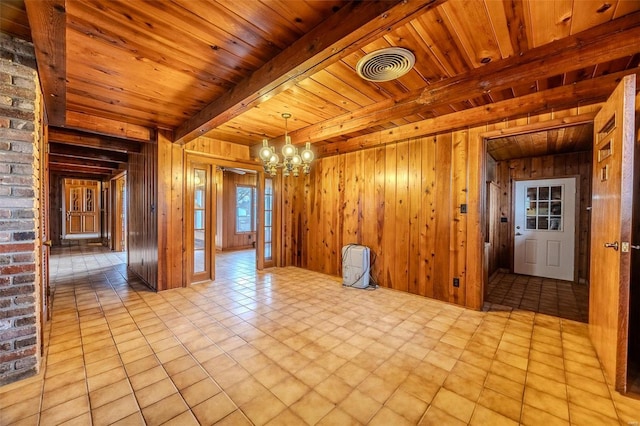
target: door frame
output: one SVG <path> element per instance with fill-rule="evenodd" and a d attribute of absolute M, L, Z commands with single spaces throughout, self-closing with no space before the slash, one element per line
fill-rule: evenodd
<path fill-rule="evenodd" d="M 261 270 L 265 269 L 264 252 L 264 229 L 263 225 L 264 209 L 264 184 L 265 178 L 264 167 L 254 161 L 231 160 L 212 154 L 186 149 L 184 152 L 184 164 L 183 175 L 185 176 L 184 183 L 184 207 L 185 215 L 191 214 L 187 207 L 187 199 L 189 195 L 187 184 L 189 163 L 193 161 L 210 164 L 215 172 L 215 167 L 238 168 L 257 171 L 256 186 L 257 196 L 256 241 L 256 269 Z M 185 274 L 186 280 L 185 286 L 191 285 L 190 277 L 191 271 L 191 265 L 187 245 L 187 234 L 190 232 L 187 225 L 187 219 L 185 216 L 184 236 L 185 246 L 183 263 L 187 269 Z M 215 253 L 215 235 L 217 223 L 217 214 L 215 206 L 212 213 L 215 218 L 213 224 L 213 250 Z M 274 265 L 279 265 L 279 260 L 281 257 L 281 252 L 273 250 Z M 213 273 L 215 277 L 215 256 L 212 262 Z M 276 209 L 275 216 L 282 215 L 281 209 Z M 274 193 L 278 191 L 274 184 Z M 279 225 L 282 221 L 275 221 Z"/>
<path fill-rule="evenodd" d="M 520 178 L 512 180 L 512 195 L 510 208 L 512 221 L 511 232 L 512 249 L 510 270 L 515 274 L 515 234 L 516 200 L 516 182 L 531 181 L 537 181 L 563 179 L 573 179 L 575 184 L 574 205 L 574 240 L 573 244 L 574 248 L 573 265 L 573 277 L 572 282 L 577 283 L 579 271 L 576 265 L 579 253 L 580 244 L 579 243 L 580 219 L 579 203 L 580 185 L 580 175 L 562 175 L 558 176 L 542 177 L 522 179 Z"/>
<path fill-rule="evenodd" d="M 482 161 L 484 174 L 488 180 L 488 167 L 489 163 L 488 142 L 492 139 L 526 134 L 549 130 L 571 127 L 586 124 L 592 124 L 595 116 L 595 112 L 587 112 L 571 116 L 557 118 L 553 118 L 549 120 L 519 125 L 513 127 L 497 128 L 495 130 L 483 131 L 478 132 L 478 140 L 482 145 L 480 149 L 484 154 Z M 486 181 L 482 181 L 480 187 L 480 199 L 483 204 L 482 229 L 489 230 L 489 215 L 485 208 L 488 194 Z M 482 298 L 480 306 L 484 303 L 488 283 L 491 278 L 488 274 L 489 262 L 488 258 L 483 261 L 483 274 L 484 280 L 482 292 Z M 509 271 L 513 271 L 514 261 L 513 248 L 510 248 L 509 259 Z M 508 241 L 513 241 L 514 226 L 508 225 Z M 513 201 L 510 206 L 510 215 L 509 220 L 513 220 L 514 216 L 512 211 Z M 552 178 L 573 177 L 577 175 L 563 175 L 561 176 L 555 176 Z M 576 223 L 576 232 L 580 232 L 579 219 Z M 486 244 L 490 237 L 487 233 L 483 240 Z M 576 186 L 576 191 L 579 191 L 579 186 L 580 179 L 577 179 Z M 511 186 L 511 195 L 513 200 L 513 191 L 515 191 L 515 185 Z M 589 238 L 586 243 L 588 249 L 590 246 L 590 233 Z M 579 250 L 579 244 L 576 244 L 576 250 Z M 576 209 L 576 214 L 579 214 L 579 209 Z M 575 270 L 574 275 L 579 272 Z M 574 254 L 574 263 L 576 258 Z"/>

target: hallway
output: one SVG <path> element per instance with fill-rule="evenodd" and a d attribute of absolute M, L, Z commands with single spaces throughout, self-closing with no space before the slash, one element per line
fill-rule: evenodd
<path fill-rule="evenodd" d="M 477 312 L 417 296 L 382 288 L 372 291 L 342 288 L 340 279 L 296 268 L 278 268 L 259 273 L 249 267 L 234 270 L 228 265 L 215 282 L 156 294 L 126 273 L 125 256 L 89 244 L 55 249 L 51 258 L 51 281 L 54 288 L 53 317 L 47 328 L 49 350 L 39 376 L 0 388 L 0 425 L 22 425 L 195 424 L 287 424 L 395 424 L 624 424 L 639 420 L 640 401 L 620 396 L 605 384 L 603 374 L 588 338 L 586 324 L 528 312 Z"/>

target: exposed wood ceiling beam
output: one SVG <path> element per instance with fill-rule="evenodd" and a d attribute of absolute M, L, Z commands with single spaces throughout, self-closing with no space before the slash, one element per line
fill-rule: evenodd
<path fill-rule="evenodd" d="M 569 86 L 563 86 L 516 98 L 453 113 L 390 129 L 352 138 L 347 141 L 336 144 L 327 144 L 319 147 L 317 154 L 321 156 L 328 156 L 378 146 L 405 139 L 432 135 L 446 131 L 453 131 L 528 115 L 544 113 L 556 109 L 562 109 L 604 101 L 615 88 L 624 75 L 630 74 L 630 70 L 583 81 Z M 640 77 L 640 68 L 634 72 Z"/>
<path fill-rule="evenodd" d="M 120 167 L 120 163 L 91 159 L 74 157 L 62 155 L 53 154 L 49 156 L 49 164 L 65 165 L 70 166 L 82 166 L 102 169 L 113 170 L 118 170 Z"/>
<path fill-rule="evenodd" d="M 486 139 L 507 137 L 532 133 L 535 132 L 561 128 L 585 124 L 592 123 L 596 114 L 595 112 L 591 112 L 568 117 L 534 123 L 516 127 L 510 127 L 506 129 L 500 129 L 483 134 Z"/>
<path fill-rule="evenodd" d="M 551 77 L 570 71 L 581 69 L 600 62 L 605 62 L 637 53 L 637 40 L 640 40 L 640 13 L 634 13 L 570 37 L 559 40 L 528 51 L 522 55 L 495 62 L 448 79 L 432 84 L 425 89 L 411 92 L 396 98 L 375 104 L 289 133 L 294 143 L 302 144 L 308 141 L 315 142 L 385 124 L 392 120 L 424 112 L 469 99 L 473 96 L 509 88 L 522 81 L 534 81 Z"/>
<path fill-rule="evenodd" d="M 124 164 L 128 162 L 128 156 L 126 153 L 114 151 L 107 151 L 103 150 L 72 145 L 68 145 L 56 143 L 49 141 L 50 153 L 52 155 L 66 156 L 91 160 L 98 160 Z"/>
<path fill-rule="evenodd" d="M 88 167 L 78 166 L 70 166 L 66 165 L 50 164 L 49 166 L 49 170 L 59 172 L 78 173 L 94 175 L 99 175 L 103 177 L 109 176 L 112 174 L 112 170 L 108 169 L 104 169 Z"/>
<path fill-rule="evenodd" d="M 121 138 L 143 142 L 151 142 L 155 141 L 155 134 L 154 130 L 143 126 L 104 118 L 69 110 L 66 117 L 66 128 L 77 129 L 112 137 Z"/>
<path fill-rule="evenodd" d="M 68 130 L 66 129 L 49 127 L 49 141 L 78 146 L 97 148 L 103 150 L 125 152 L 141 152 L 141 146 L 139 142 L 132 141 L 87 133 Z"/>
<path fill-rule="evenodd" d="M 49 125 L 61 126 L 65 124 L 66 98 L 66 19 L 65 0 L 25 0 L 25 4 L 29 21 L 42 87 L 45 94 L 44 101 Z"/>
<path fill-rule="evenodd" d="M 355 2 L 346 5 L 324 22 L 302 37 L 218 99 L 208 105 L 176 129 L 176 142 L 184 144 L 198 137 L 290 87 L 297 82 L 341 59 L 397 26 L 404 24 L 426 10 L 445 2 L 447 0 L 388 0 L 378 1 Z"/>

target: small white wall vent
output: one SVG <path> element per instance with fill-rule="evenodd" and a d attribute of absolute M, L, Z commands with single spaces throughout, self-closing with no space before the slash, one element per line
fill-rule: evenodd
<path fill-rule="evenodd" d="M 407 49 L 396 47 L 390 47 L 369 53 L 359 60 L 356 66 L 356 70 L 359 76 L 366 80 L 374 82 L 383 82 L 399 78 L 409 72 L 413 67 L 415 63 L 415 57 L 413 53 Z"/>

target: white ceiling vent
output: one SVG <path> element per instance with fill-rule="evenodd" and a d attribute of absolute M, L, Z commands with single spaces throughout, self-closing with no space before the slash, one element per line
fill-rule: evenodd
<path fill-rule="evenodd" d="M 391 47 L 372 52 L 366 55 L 358 61 L 356 68 L 357 74 L 366 80 L 374 82 L 382 82 L 392 80 L 401 77 L 413 68 L 415 61 L 415 57 L 413 53 L 407 49 L 395 47 Z"/>

